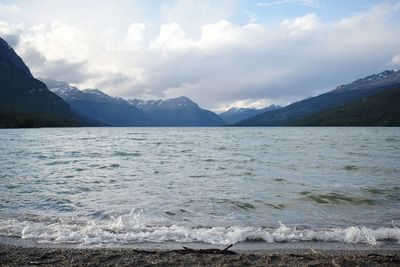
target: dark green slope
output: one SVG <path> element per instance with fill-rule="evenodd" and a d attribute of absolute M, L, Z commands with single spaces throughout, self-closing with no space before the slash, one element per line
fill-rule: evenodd
<path fill-rule="evenodd" d="M 60 97 L 49 91 L 44 83 L 32 77 L 29 70 L 20 58 L 5 41 L 0 38 L 0 127 L 41 127 L 64 126 L 77 126 L 80 122 L 67 104 Z"/>
<path fill-rule="evenodd" d="M 293 123 L 293 125 L 302 126 L 400 126 L 400 87 L 370 96 L 358 101 L 347 104 L 340 107 L 321 112 L 311 116 L 303 118 Z"/>
<path fill-rule="evenodd" d="M 309 98 L 292 104 L 280 109 L 266 112 L 237 123 L 233 126 L 289 126 L 302 118 L 304 118 L 328 109 L 339 107 L 342 105 L 388 90 L 394 89 L 400 87 L 400 71 L 395 71 L 391 70 L 369 76 L 349 84 L 340 86 L 333 90 L 315 97 Z"/>

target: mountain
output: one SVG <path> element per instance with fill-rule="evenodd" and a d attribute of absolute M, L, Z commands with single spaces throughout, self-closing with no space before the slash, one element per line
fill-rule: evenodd
<path fill-rule="evenodd" d="M 0 127 L 42 127 L 65 126 L 78 126 L 81 122 L 66 103 L 58 96 L 48 90 L 45 84 L 33 77 L 29 69 L 22 60 L 8 44 L 4 40 L 0 38 Z"/>
<path fill-rule="evenodd" d="M 339 107 L 320 112 L 318 113 L 298 120 L 293 123 L 294 125 L 303 126 L 400 126 L 400 85 L 398 88 L 389 90 L 364 98 L 360 100 L 343 105 Z"/>
<path fill-rule="evenodd" d="M 223 120 L 214 113 L 210 111 L 202 109 L 195 103 L 186 97 L 182 97 L 164 100 L 152 100 L 146 101 L 137 99 L 127 100 L 121 98 L 109 96 L 97 89 L 89 89 L 81 90 L 66 83 L 48 79 L 43 79 L 51 91 L 63 98 L 70 106 L 75 113 L 89 121 L 98 125 L 113 126 L 218 126 L 224 124 Z"/>
<path fill-rule="evenodd" d="M 149 115 L 135 107 L 125 100 L 121 98 L 113 97 L 106 94 L 97 89 L 89 89 L 81 90 L 66 83 L 48 79 L 41 79 L 46 83 L 50 90 L 65 100 L 70 106 L 74 112 L 86 120 L 98 125 L 105 126 L 151 126 L 157 123 Z"/>
<path fill-rule="evenodd" d="M 4 65 L 4 61 L 7 61 L 14 66 L 18 68 L 23 72 L 24 72 L 27 77 L 33 78 L 33 76 L 30 71 L 21 58 L 17 55 L 13 49 L 6 41 L 1 38 L 0 39 L 0 56 L 3 63 Z"/>
<path fill-rule="evenodd" d="M 146 101 L 138 99 L 134 99 L 128 100 L 132 105 L 151 115 L 156 120 L 160 126 L 220 126 L 226 123 L 216 114 L 208 110 L 202 109 L 194 102 L 187 97 L 183 96 L 177 98 L 162 100 L 152 100 Z"/>
<path fill-rule="evenodd" d="M 387 90 L 398 88 L 400 84 L 400 71 L 388 70 L 381 73 L 372 75 L 355 81 L 349 84 L 340 86 L 330 92 L 294 103 L 278 110 L 268 111 L 237 123 L 234 126 L 285 126 L 294 125 L 296 121 L 319 112 L 337 107 Z"/>
<path fill-rule="evenodd" d="M 275 110 L 281 108 L 280 106 L 276 105 L 271 105 L 269 106 L 261 109 L 249 108 L 239 108 L 233 107 L 226 111 L 218 114 L 227 124 L 233 124 L 238 122 L 265 112 L 268 111 Z"/>

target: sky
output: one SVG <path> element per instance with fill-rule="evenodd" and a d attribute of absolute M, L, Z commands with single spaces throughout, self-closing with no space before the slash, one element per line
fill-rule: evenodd
<path fill-rule="evenodd" d="M 12 45 L 30 68 L 34 76 L 64 81 L 80 88 L 97 88 L 111 95 L 127 98 L 160 99 L 182 96 L 188 96 L 202 107 L 217 111 L 221 111 L 231 107 L 263 107 L 273 104 L 283 105 L 328 91 L 339 85 L 388 69 L 400 69 L 400 0 L 253 0 L 151 0 L 12 0 L 0 0 L 0 36 Z"/>

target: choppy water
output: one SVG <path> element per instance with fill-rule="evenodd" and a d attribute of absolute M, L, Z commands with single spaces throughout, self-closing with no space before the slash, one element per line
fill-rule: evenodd
<path fill-rule="evenodd" d="M 72 129 L 30 129 L 0 130 L 0 235 L 21 237 L 42 242 L 93 245 L 113 245 L 168 241 L 225 244 L 256 241 L 273 242 L 325 241 L 379 245 L 379 241 L 400 242 L 400 128 L 76 128 Z"/>

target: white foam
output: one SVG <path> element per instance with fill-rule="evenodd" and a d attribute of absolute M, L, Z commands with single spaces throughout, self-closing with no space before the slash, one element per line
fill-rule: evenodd
<path fill-rule="evenodd" d="M 30 221 L 0 220 L 0 235 L 19 236 L 24 239 L 33 239 L 43 243 L 69 243 L 87 245 L 101 245 L 126 244 L 144 242 L 163 242 L 167 241 L 184 242 L 198 242 L 225 245 L 248 241 L 281 242 L 294 242 L 317 241 L 377 245 L 379 241 L 388 240 L 400 243 L 400 228 L 395 227 L 374 229 L 361 226 L 353 226 L 345 228 L 338 228 L 318 230 L 312 230 L 298 229 L 280 224 L 278 228 L 246 227 L 240 226 L 218 227 L 191 227 L 175 225 L 149 225 L 145 223 L 140 213 L 132 213 L 118 217 L 101 221 L 90 220 L 84 221 L 74 218 L 54 220 L 34 220 Z"/>

